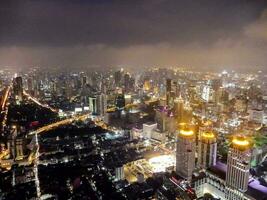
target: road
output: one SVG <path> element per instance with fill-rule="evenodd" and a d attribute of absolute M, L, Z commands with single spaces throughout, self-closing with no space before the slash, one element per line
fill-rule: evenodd
<path fill-rule="evenodd" d="M 6 123 L 8 112 L 8 101 L 10 93 L 11 86 L 12 85 L 8 86 L 5 90 L 3 95 L 1 99 L 0 105 L 1 111 L 1 121 L 2 119 L 1 123 L 2 131 L 6 125 Z"/>
<path fill-rule="evenodd" d="M 42 104 L 39 100 L 29 94 L 25 91 L 23 91 L 23 93 L 27 98 L 35 103 L 40 106 L 44 108 L 46 108 L 50 110 L 55 113 L 58 113 L 58 110 L 53 108 L 46 104 Z"/>
<path fill-rule="evenodd" d="M 42 134 L 40 133 L 46 132 L 53 129 L 57 128 L 57 127 L 69 124 L 73 123 L 72 122 L 81 120 L 83 121 L 88 118 L 89 115 L 87 114 L 83 114 L 85 115 L 76 116 L 56 122 L 42 127 L 34 131 L 29 133 L 29 135 L 38 134 Z"/>
<path fill-rule="evenodd" d="M 9 95 L 11 86 L 8 86 L 5 90 L 3 97 L 1 100 L 1 105 L 0 103 L 1 107 L 1 111 L 4 111 L 6 107 L 7 102 Z"/>

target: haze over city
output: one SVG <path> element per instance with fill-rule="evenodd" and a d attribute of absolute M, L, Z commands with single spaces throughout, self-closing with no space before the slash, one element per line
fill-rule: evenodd
<path fill-rule="evenodd" d="M 102 0 L 76 1 L 50 1 L 42 0 L 32 1 L 28 0 L 24 1 L 10 0 L 12 1 L 0 1 L 0 66 L 14 66 L 18 68 L 36 66 L 46 68 L 60 67 L 73 69 L 78 68 L 121 66 L 140 68 L 148 66 L 182 66 L 194 68 L 200 70 L 213 70 L 232 69 L 240 71 L 249 70 L 253 71 L 260 70 L 266 70 L 267 63 L 266 59 L 267 55 L 267 2 L 263 0 L 239 0 L 233 1 L 223 0 L 205 0 L 201 1 L 185 0 L 179 0 L 109 1 Z"/>
<path fill-rule="evenodd" d="M 267 200 L 267 0 L 8 0 L 0 2 L 0 200 L 182 200 Z"/>

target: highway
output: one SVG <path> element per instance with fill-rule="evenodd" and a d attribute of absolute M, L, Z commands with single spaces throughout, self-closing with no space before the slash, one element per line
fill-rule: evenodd
<path fill-rule="evenodd" d="M 43 104 L 38 100 L 34 97 L 29 94 L 25 91 L 23 91 L 23 93 L 27 98 L 35 103 L 40 106 L 44 108 L 46 108 L 50 110 L 55 113 L 58 113 L 58 110 L 55 109 L 46 104 Z"/>
<path fill-rule="evenodd" d="M 6 125 L 6 123 L 8 112 L 8 100 L 10 93 L 11 86 L 12 85 L 8 86 L 5 90 L 3 95 L 1 99 L 0 105 L 1 109 L 1 121 L 2 119 L 1 123 L 2 131 L 3 129 Z"/>
<path fill-rule="evenodd" d="M 29 133 L 29 135 L 38 134 L 42 134 L 40 133 L 46 132 L 53 129 L 57 128 L 57 127 L 69 124 L 73 123 L 72 122 L 81 120 L 83 121 L 87 119 L 89 115 L 87 114 L 83 114 L 85 115 L 76 116 L 56 122 L 42 127 L 34 131 Z"/>
<path fill-rule="evenodd" d="M 6 106 L 10 91 L 11 86 L 8 86 L 5 90 L 3 97 L 1 100 L 1 111 L 4 111 Z"/>

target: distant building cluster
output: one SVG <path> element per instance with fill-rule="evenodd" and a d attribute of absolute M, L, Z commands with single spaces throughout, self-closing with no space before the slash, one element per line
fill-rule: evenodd
<path fill-rule="evenodd" d="M 0 106 L 1 110 L 0 119 L 1 134 L 0 139 L 0 199 L 18 199 L 20 194 L 22 199 L 44 199 L 48 198 L 63 199 L 81 199 L 86 196 L 90 199 L 190 199 L 263 200 L 267 198 L 267 88 L 266 75 L 261 72 L 250 74 L 241 74 L 233 71 L 220 73 L 196 72 L 179 68 L 158 68 L 154 67 L 140 71 L 119 69 L 76 71 L 62 72 L 33 68 L 28 71 L 15 74 L 7 70 L 0 72 Z"/>

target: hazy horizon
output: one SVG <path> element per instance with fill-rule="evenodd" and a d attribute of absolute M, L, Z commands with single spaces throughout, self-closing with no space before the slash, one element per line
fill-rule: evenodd
<path fill-rule="evenodd" d="M 122 1 L 89 0 L 91 1 L 52 1 L 36 0 L 0 2 L 0 67 L 7 66 L 16 66 L 17 70 L 30 66 L 37 66 L 45 68 L 60 66 L 64 69 L 90 68 L 90 66 L 109 67 L 115 67 L 122 66 L 136 68 L 142 68 L 146 66 L 188 66 L 201 71 L 205 70 L 218 71 L 224 69 L 240 71 L 254 71 L 261 70 L 267 72 L 267 2 L 263 0 L 239 0 L 235 1 L 209 0 L 200 1 L 186 0 L 175 1 L 171 0 Z"/>

